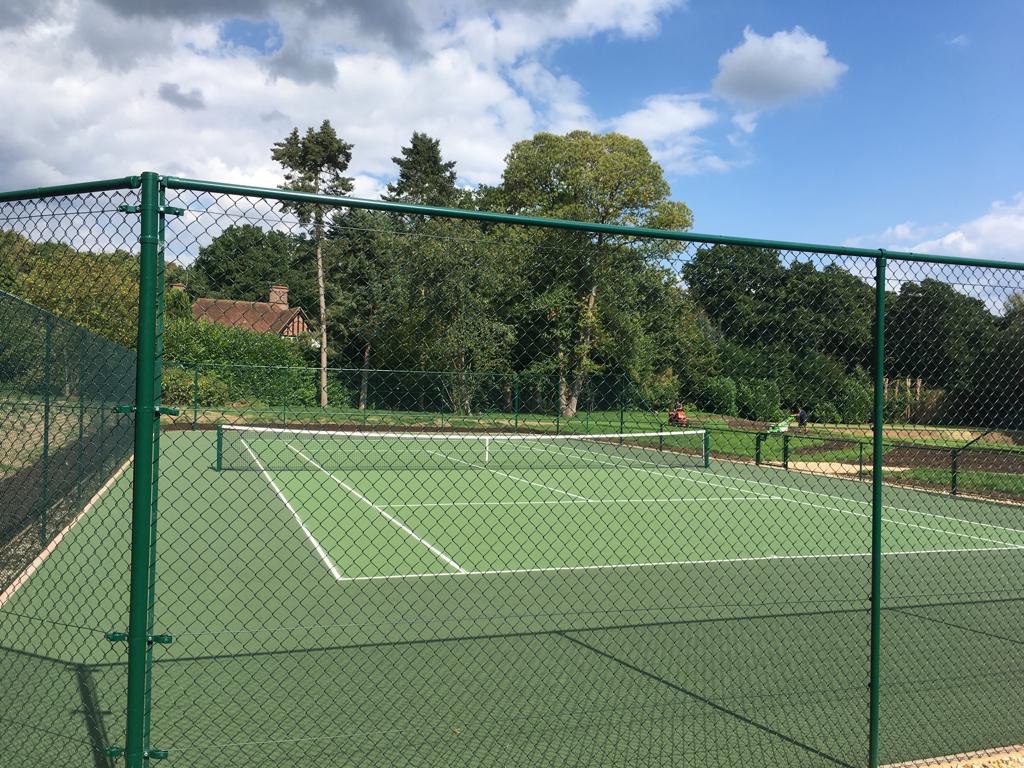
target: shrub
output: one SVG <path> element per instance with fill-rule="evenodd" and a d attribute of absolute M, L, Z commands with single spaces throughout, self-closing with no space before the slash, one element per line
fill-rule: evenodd
<path fill-rule="evenodd" d="M 737 406 L 739 414 L 742 418 L 758 421 L 773 422 L 777 421 L 779 417 L 781 396 L 778 384 L 774 381 L 761 379 L 752 379 L 739 382 L 737 386 Z"/>
<path fill-rule="evenodd" d="M 871 420 L 872 398 L 870 390 L 862 383 L 852 378 L 845 378 L 837 388 L 836 397 L 836 407 L 838 411 L 839 420 L 845 423 L 865 423 Z"/>
<path fill-rule="evenodd" d="M 228 403 L 277 405 L 284 404 L 298 405 L 313 404 L 316 392 L 315 375 L 306 365 L 301 348 L 295 341 L 270 334 L 265 334 L 190 319 L 174 318 L 168 320 L 165 331 L 165 355 L 168 360 L 176 362 L 188 369 L 197 366 L 206 384 L 200 386 L 202 396 Z M 169 364 L 165 373 L 173 369 Z"/>
<path fill-rule="evenodd" d="M 815 406 L 811 413 L 812 420 L 821 423 L 836 423 L 841 421 L 840 414 L 838 410 L 834 404 L 828 401 L 823 401 Z"/>
<path fill-rule="evenodd" d="M 702 392 L 698 393 L 698 398 L 703 410 L 725 416 L 738 416 L 737 399 L 737 386 L 731 378 L 723 376 L 707 378 Z"/>

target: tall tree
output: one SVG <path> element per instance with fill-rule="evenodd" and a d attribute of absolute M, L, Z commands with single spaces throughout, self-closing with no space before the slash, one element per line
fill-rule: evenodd
<path fill-rule="evenodd" d="M 303 137 L 296 128 L 282 141 L 274 143 L 271 155 L 285 170 L 282 188 L 318 194 L 345 195 L 353 190 L 353 178 L 344 176 L 352 157 L 352 145 L 340 139 L 328 120 L 324 120 L 319 129 L 308 128 Z M 328 336 L 323 250 L 324 230 L 324 207 L 318 204 L 296 203 L 282 203 L 285 209 L 294 212 L 302 226 L 311 226 L 315 252 L 316 276 L 319 308 L 320 364 L 319 403 L 324 408 L 328 402 L 327 380 Z"/>
<path fill-rule="evenodd" d="M 616 133 L 599 135 L 577 130 L 562 136 L 544 132 L 514 145 L 506 160 L 501 192 L 506 208 L 512 212 L 619 225 L 629 225 L 684 230 L 692 225 L 692 215 L 685 203 L 669 200 L 670 189 L 661 169 L 642 142 Z M 579 399 L 588 375 L 596 370 L 595 347 L 604 332 L 602 318 L 608 317 L 601 300 L 632 302 L 621 294 L 622 274 L 637 270 L 637 261 L 652 264 L 670 255 L 676 246 L 668 242 L 576 233 L 558 235 L 548 232 L 537 254 L 537 294 L 533 303 L 534 311 L 546 317 L 546 337 L 553 347 L 554 365 L 558 377 L 559 409 L 564 416 L 572 417 L 578 409 Z"/>
<path fill-rule="evenodd" d="M 388 185 L 388 194 L 383 198 L 387 200 L 439 206 L 451 205 L 457 198 L 455 161 L 443 161 L 439 140 L 420 132 L 414 132 L 408 146 L 402 147 L 401 155 L 391 158 L 400 171 L 397 181 Z"/>

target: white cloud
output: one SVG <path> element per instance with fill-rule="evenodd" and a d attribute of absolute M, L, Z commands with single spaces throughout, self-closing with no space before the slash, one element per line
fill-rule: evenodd
<path fill-rule="evenodd" d="M 1018 193 L 1010 202 L 998 201 L 992 204 L 988 212 L 957 227 L 937 237 L 917 243 L 911 250 L 917 251 L 986 258 L 1007 259 L 1024 262 L 1024 193 Z"/>
<path fill-rule="evenodd" d="M 698 133 L 718 121 L 718 114 L 705 104 L 706 97 L 698 94 L 686 96 L 662 94 L 649 97 L 640 108 L 622 115 L 609 121 L 608 128 L 641 139 L 647 144 L 656 160 L 669 170 L 677 173 L 720 172 L 728 169 L 732 165 L 705 147 L 705 142 Z"/>
<path fill-rule="evenodd" d="M 717 93 L 730 100 L 757 109 L 775 107 L 806 96 L 824 93 L 834 88 L 848 66 L 829 56 L 826 43 L 797 26 L 790 31 L 779 31 L 768 37 L 761 36 L 748 27 L 743 31 L 744 42 L 720 56 L 718 73 L 714 80 L 714 88 Z"/>
<path fill-rule="evenodd" d="M 878 235 L 863 235 L 848 239 L 844 244 L 859 247 L 883 247 L 893 250 L 1004 260 L 1024 261 L 1024 191 L 1008 201 L 995 201 L 986 213 L 956 226 L 942 224 L 925 226 L 909 221 L 891 226 Z"/>
<path fill-rule="evenodd" d="M 7 116 L 0 151 L 0 174 L 9 188 L 114 176 L 149 169 L 180 175 L 272 186 L 280 182 L 280 170 L 270 157 L 270 146 L 292 128 L 317 125 L 326 117 L 355 148 L 351 168 L 359 196 L 376 196 L 395 172 L 391 159 L 416 129 L 440 138 L 446 157 L 456 160 L 460 184 L 495 183 L 510 145 L 539 131 L 616 130 L 642 139 L 668 171 L 681 174 L 727 171 L 746 161 L 720 154 L 726 139 L 720 102 L 711 94 L 655 93 L 625 113 L 597 116 L 579 82 L 550 65 L 550 50 L 566 41 L 601 36 L 635 38 L 657 34 L 661 18 L 686 0 L 440 0 L 436 3 L 364 0 L 341 4 L 312 0 L 151 0 L 56 0 L 18 5 L 5 26 L 0 12 L 0 53 L 5 63 L 0 99 L 20 105 Z M 269 25 L 281 45 L 269 54 L 221 38 L 222 21 L 238 14 Z M 732 56 L 763 43 L 774 51 L 781 40 L 831 63 L 823 43 L 798 29 L 763 38 L 747 30 L 745 44 L 723 56 L 724 72 L 735 72 Z M 740 107 L 732 118 L 731 151 L 742 155 L 759 119 L 758 105 Z M 401 23 L 389 21 L 399 7 L 404 9 Z"/>
<path fill-rule="evenodd" d="M 970 45 L 970 38 L 964 34 L 959 34 L 948 40 L 946 44 L 956 47 L 964 48 Z"/>

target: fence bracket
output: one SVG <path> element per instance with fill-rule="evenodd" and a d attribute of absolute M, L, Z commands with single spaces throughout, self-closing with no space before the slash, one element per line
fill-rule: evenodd
<path fill-rule="evenodd" d="M 154 412 L 156 416 L 166 415 L 175 416 L 180 415 L 180 410 L 174 407 L 161 405 L 155 408 Z M 111 412 L 118 414 L 129 414 L 137 412 L 135 405 L 118 405 L 113 408 Z"/>
<path fill-rule="evenodd" d="M 158 749 L 151 749 L 143 751 L 142 755 L 144 759 L 161 760 L 166 759 L 170 756 L 168 750 Z M 105 756 L 115 759 L 125 756 L 125 748 L 118 746 L 110 747 L 105 750 Z"/>
<path fill-rule="evenodd" d="M 185 212 L 184 208 L 162 205 L 157 208 L 159 214 L 177 216 L 183 216 Z M 118 206 L 117 210 L 124 213 L 133 214 L 141 213 L 142 207 L 139 205 L 124 204 Z"/>
<path fill-rule="evenodd" d="M 147 644 L 152 645 L 170 645 L 173 641 L 173 636 L 167 633 L 147 636 Z M 110 631 L 104 634 L 104 638 L 111 642 L 124 642 L 128 640 L 128 633 L 123 631 Z"/>

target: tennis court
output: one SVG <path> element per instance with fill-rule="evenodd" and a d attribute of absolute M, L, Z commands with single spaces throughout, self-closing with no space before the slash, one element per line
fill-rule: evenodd
<path fill-rule="evenodd" d="M 867 484 L 714 460 L 705 466 L 703 433 L 587 438 L 358 434 L 230 429 L 164 433 L 161 449 L 157 629 L 174 637 L 153 653 L 153 741 L 177 765 L 278 765 L 298 759 L 305 765 L 757 765 L 864 765 L 868 709 L 870 488 Z M 1024 586 L 1024 527 L 1019 508 L 892 488 L 886 492 L 884 754 L 887 763 L 1011 743 L 1023 703 L 1018 684 L 1024 664 L 1017 597 Z M 101 749 L 123 725 L 124 666 L 118 645 L 101 639 L 126 613 L 127 593 L 110 589 L 111 569 L 127 582 L 130 473 L 121 472 L 5 599 L 2 629 L 20 677 L 0 703 L 25 721 L 24 763 L 109 764 Z M 14 700 L 15 693 L 35 689 L 38 700 Z"/>

